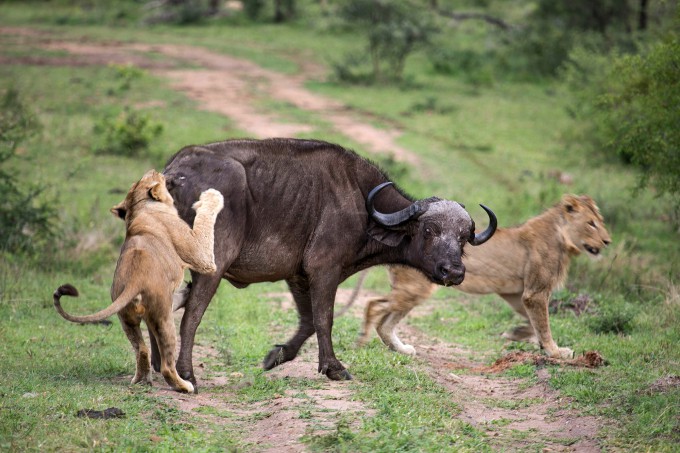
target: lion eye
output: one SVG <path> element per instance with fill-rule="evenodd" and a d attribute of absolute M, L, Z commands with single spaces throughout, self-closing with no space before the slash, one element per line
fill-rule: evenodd
<path fill-rule="evenodd" d="M 588 222 L 588 226 L 589 225 L 594 228 L 596 228 L 596 226 L 595 222 L 591 220 L 591 221 Z"/>

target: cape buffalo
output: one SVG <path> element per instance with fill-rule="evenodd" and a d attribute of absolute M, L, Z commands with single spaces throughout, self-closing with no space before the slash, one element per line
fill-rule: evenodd
<path fill-rule="evenodd" d="M 192 363 L 192 351 L 196 329 L 222 278 L 241 289 L 252 283 L 285 280 L 294 298 L 299 316 L 298 332 L 285 344 L 275 346 L 264 359 L 263 367 L 267 370 L 295 358 L 302 344 L 316 331 L 319 348 L 319 371 L 335 381 L 352 378 L 334 354 L 331 338 L 335 295 L 339 283 L 358 271 L 373 265 L 395 263 L 419 268 L 433 283 L 453 285 L 463 282 L 465 270 L 461 258 L 465 243 L 482 244 L 492 236 L 496 227 L 496 219 L 492 211 L 484 207 L 490 219 L 489 228 L 475 236 L 474 222 L 460 203 L 435 198 L 414 201 L 397 189 L 380 169 L 351 151 L 323 141 L 274 138 L 263 140 L 241 139 L 183 148 L 169 160 L 164 171 L 167 183 L 181 217 L 192 225 L 195 213 L 191 207 L 202 191 L 213 187 L 224 195 L 224 207 L 215 224 L 215 260 L 218 271 L 212 276 L 192 272 L 192 287 L 185 301 L 185 310 L 180 327 L 181 345 L 177 365 L 179 375 L 196 384 Z M 152 362 L 156 367 L 159 357 L 152 346 Z"/>

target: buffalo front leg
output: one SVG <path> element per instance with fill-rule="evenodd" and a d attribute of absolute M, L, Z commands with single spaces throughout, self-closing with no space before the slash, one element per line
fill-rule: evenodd
<path fill-rule="evenodd" d="M 194 387 L 194 392 L 197 393 L 197 384 L 193 369 L 192 357 L 196 331 L 208 306 L 220 283 L 221 279 L 220 274 L 203 275 L 192 271 L 192 284 L 190 293 L 185 306 L 185 311 L 183 315 L 180 327 L 180 349 L 176 365 L 177 372 L 181 378 L 192 383 Z"/>
<path fill-rule="evenodd" d="M 573 351 L 568 348 L 560 348 L 553 339 L 549 323 L 548 314 L 548 301 L 551 293 L 540 292 L 536 293 L 525 291 L 523 298 L 523 304 L 531 324 L 532 325 L 542 347 L 550 357 L 557 358 L 569 358 L 573 357 Z"/>
<path fill-rule="evenodd" d="M 318 371 L 332 380 L 351 380 L 352 376 L 335 356 L 332 343 L 332 332 L 334 309 L 334 302 L 337 289 L 337 284 L 317 284 L 317 288 L 313 285 L 311 289 L 313 320 L 319 347 L 319 364 Z"/>
<path fill-rule="evenodd" d="M 311 299 L 308 280 L 304 278 L 295 278 L 287 281 L 290 290 L 296 304 L 299 318 L 299 322 L 298 329 L 292 338 L 285 345 L 277 345 L 268 353 L 263 362 L 263 369 L 269 370 L 283 363 L 294 359 L 297 355 L 301 347 L 304 343 L 314 332 L 314 325 L 312 311 Z"/>

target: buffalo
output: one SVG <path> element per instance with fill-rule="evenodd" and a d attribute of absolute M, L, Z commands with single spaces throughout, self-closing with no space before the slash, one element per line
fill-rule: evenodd
<path fill-rule="evenodd" d="M 176 367 L 181 377 L 196 384 L 192 362 L 192 352 L 196 330 L 222 278 L 239 288 L 260 282 L 285 280 L 293 296 L 299 315 L 298 331 L 284 344 L 276 345 L 264 359 L 263 367 L 268 370 L 295 358 L 303 343 L 313 334 L 317 335 L 319 350 L 318 371 L 333 380 L 353 379 L 335 355 L 331 338 L 335 295 L 339 284 L 357 271 L 379 264 L 401 264 L 420 269 L 432 282 L 442 285 L 456 285 L 463 281 L 465 268 L 461 260 L 464 244 L 480 245 L 492 236 L 496 228 L 496 218 L 491 210 L 483 206 L 491 220 L 486 230 L 476 234 L 474 222 L 460 203 L 434 197 L 415 201 L 398 189 L 378 167 L 343 147 L 322 141 L 274 138 L 265 140 L 237 139 L 184 148 L 169 159 L 164 171 L 167 186 L 183 219 L 192 225 L 196 211 L 190 208 L 204 190 L 215 188 L 224 195 L 224 207 L 215 224 L 215 260 L 218 271 L 210 276 L 192 272 L 192 284 L 184 303 L 185 311 L 180 326 L 181 346 Z M 152 364 L 159 366 L 159 357 L 152 338 Z"/>

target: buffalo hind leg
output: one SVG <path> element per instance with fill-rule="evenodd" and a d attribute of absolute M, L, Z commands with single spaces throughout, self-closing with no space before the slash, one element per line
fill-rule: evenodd
<path fill-rule="evenodd" d="M 295 302 L 298 313 L 299 319 L 298 329 L 292 338 L 285 344 L 281 345 L 277 345 L 268 353 L 263 362 L 263 369 L 269 370 L 283 363 L 294 359 L 297 355 L 301 347 L 304 343 L 315 331 L 312 310 L 311 300 L 308 281 L 303 278 L 295 278 L 287 281 L 290 290 Z"/>
<path fill-rule="evenodd" d="M 192 356 L 196 331 L 208 306 L 220 283 L 221 279 L 221 274 L 218 269 L 217 273 L 208 275 L 200 274 L 192 271 L 192 285 L 190 293 L 184 308 L 185 308 L 180 327 L 180 349 L 176 365 L 177 372 L 181 378 L 192 383 L 196 394 L 198 389 L 193 369 Z"/>
<path fill-rule="evenodd" d="M 151 329 L 148 329 L 150 347 L 151 351 L 151 364 L 155 372 L 160 372 L 161 368 L 161 359 L 160 352 L 158 346 L 157 341 Z"/>

